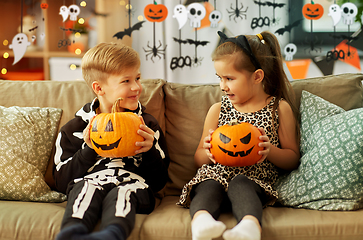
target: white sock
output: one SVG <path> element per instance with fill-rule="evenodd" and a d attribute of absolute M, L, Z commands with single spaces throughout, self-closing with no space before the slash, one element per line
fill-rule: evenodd
<path fill-rule="evenodd" d="M 210 240 L 213 238 L 220 237 L 223 232 L 226 228 L 225 224 L 224 223 L 220 221 L 216 221 L 209 213 L 201 213 L 193 219 L 191 226 L 192 232 L 192 239 L 195 240 Z"/>
<path fill-rule="evenodd" d="M 261 234 L 259 226 L 257 225 L 255 221 L 248 219 L 244 219 L 246 220 L 242 220 L 233 228 L 224 232 L 223 237 L 226 240 L 260 240 L 261 238 Z"/>

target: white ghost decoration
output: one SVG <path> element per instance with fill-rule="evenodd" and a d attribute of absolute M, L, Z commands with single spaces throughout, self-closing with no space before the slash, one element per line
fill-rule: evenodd
<path fill-rule="evenodd" d="M 26 34 L 22 33 L 17 33 L 12 40 L 12 44 L 9 45 L 9 49 L 13 49 L 14 55 L 14 61 L 12 65 L 16 64 L 17 62 L 21 60 L 25 53 L 27 49 L 27 47 L 31 45 L 31 42 L 28 41 L 28 38 Z"/>
<path fill-rule="evenodd" d="M 204 6 L 202 4 L 198 3 L 192 3 L 187 7 L 188 13 L 188 17 L 190 21 L 190 26 L 194 28 L 199 28 L 201 25 L 201 21 L 206 15 L 206 10 Z"/>
<path fill-rule="evenodd" d="M 286 45 L 284 49 L 285 56 L 285 60 L 287 61 L 291 61 L 293 60 L 293 56 L 296 54 L 297 50 L 297 46 L 295 44 L 291 43 L 290 43 Z"/>
<path fill-rule="evenodd" d="M 63 21 L 64 23 L 67 19 L 69 15 L 69 11 L 67 6 L 61 6 L 60 9 L 59 15 L 61 15 L 63 19 Z"/>
<path fill-rule="evenodd" d="M 179 30 L 185 25 L 188 19 L 188 15 L 187 10 L 185 6 L 180 4 L 181 5 L 176 5 L 174 8 L 174 13 L 173 18 L 176 18 L 178 22 L 179 28 Z"/>
<path fill-rule="evenodd" d="M 218 27 L 218 23 L 222 18 L 222 13 L 220 12 L 221 11 L 215 10 L 211 12 L 209 16 L 209 19 L 211 23 L 210 27 L 214 28 Z"/>
<path fill-rule="evenodd" d="M 342 15 L 343 19 L 343 23 L 347 25 L 351 25 L 354 23 L 354 19 L 356 16 L 358 12 L 358 10 L 355 4 L 348 2 L 346 3 L 344 3 L 341 7 Z"/>
<path fill-rule="evenodd" d="M 329 12 L 328 16 L 330 16 L 332 18 L 333 22 L 333 26 L 336 26 L 339 22 L 341 18 L 342 15 L 340 6 L 336 4 L 331 4 L 329 8 Z"/>
<path fill-rule="evenodd" d="M 77 17 L 80 13 L 80 9 L 77 5 L 73 4 L 74 5 L 70 5 L 68 9 L 71 22 L 72 21 L 77 21 Z"/>

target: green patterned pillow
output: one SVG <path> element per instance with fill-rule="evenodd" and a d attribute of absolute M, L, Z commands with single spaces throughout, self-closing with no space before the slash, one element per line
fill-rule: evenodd
<path fill-rule="evenodd" d="M 282 205 L 300 208 L 304 208 L 320 210 L 354 210 L 363 208 L 363 108 L 346 111 L 335 105 L 330 103 L 319 97 L 304 91 L 303 90 L 300 107 L 301 117 L 301 150 L 302 156 L 300 162 L 300 166 L 289 174 L 279 178 L 275 186 L 279 194 L 279 201 Z"/>
<path fill-rule="evenodd" d="M 7 107 L 0 106 L 0 199 L 7 200 L 33 201 L 50 202 L 61 202 L 66 199 L 65 195 L 51 190 L 44 180 L 44 175 L 47 167 L 62 111 L 61 109 L 52 108 L 26 107 Z"/>

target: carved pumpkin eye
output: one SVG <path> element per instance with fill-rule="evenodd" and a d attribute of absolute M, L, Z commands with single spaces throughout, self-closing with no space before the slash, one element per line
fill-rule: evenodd
<path fill-rule="evenodd" d="M 250 142 L 251 138 L 251 133 L 248 134 L 248 135 L 240 139 L 240 141 L 244 144 L 248 144 Z"/>
<path fill-rule="evenodd" d="M 114 130 L 113 125 L 111 120 L 109 120 L 106 126 L 104 131 L 107 132 L 113 132 Z"/>
<path fill-rule="evenodd" d="M 97 125 L 97 120 L 95 120 L 92 125 L 92 130 L 90 131 L 94 132 L 98 132 Z"/>
<path fill-rule="evenodd" d="M 221 132 L 219 135 L 221 141 L 226 144 L 230 142 L 232 140 L 223 134 Z"/>

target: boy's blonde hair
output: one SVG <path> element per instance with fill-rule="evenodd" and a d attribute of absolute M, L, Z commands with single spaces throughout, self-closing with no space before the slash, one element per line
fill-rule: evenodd
<path fill-rule="evenodd" d="M 88 85 L 92 88 L 92 82 L 96 81 L 103 82 L 107 80 L 111 75 L 117 75 L 122 73 L 125 69 L 129 68 L 140 67 L 140 61 L 139 54 L 132 48 L 126 45 L 119 43 L 100 43 L 86 52 L 82 59 L 82 74 L 84 79 Z"/>

